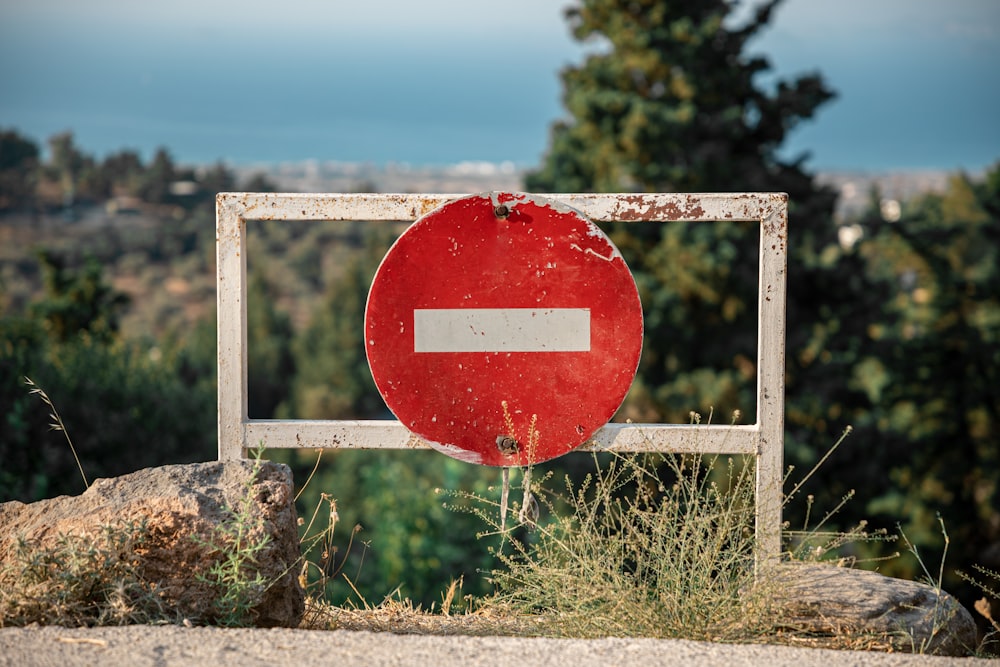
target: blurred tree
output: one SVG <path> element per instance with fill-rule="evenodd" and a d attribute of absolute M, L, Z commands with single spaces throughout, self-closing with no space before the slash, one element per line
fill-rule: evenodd
<path fill-rule="evenodd" d="M 236 179 L 231 171 L 221 162 L 217 162 L 209 167 L 198 172 L 196 176 L 198 184 L 200 188 L 207 198 L 213 202 L 217 193 L 224 192 L 230 192 L 235 190 Z"/>
<path fill-rule="evenodd" d="M 275 307 L 276 293 L 261 273 L 253 272 L 249 278 L 247 303 L 248 355 L 248 405 L 250 418 L 262 419 L 273 418 L 278 405 L 288 398 L 290 386 L 296 373 L 296 367 L 291 348 L 293 333 L 290 317 Z"/>
<path fill-rule="evenodd" d="M 112 186 L 112 194 L 119 195 L 138 196 L 141 181 L 145 168 L 138 153 L 131 150 L 123 150 L 107 156 L 101 166 L 101 170 Z"/>
<path fill-rule="evenodd" d="M 250 192 L 277 192 L 277 186 L 269 179 L 265 173 L 261 172 L 256 172 L 250 176 L 248 180 L 241 187 L 243 191 Z"/>
<path fill-rule="evenodd" d="M 170 195 L 170 185 L 176 178 L 174 162 L 168 151 L 161 147 L 156 152 L 152 161 L 145 170 L 140 187 L 139 194 L 143 201 L 156 204 L 168 203 Z"/>
<path fill-rule="evenodd" d="M 75 200 L 79 178 L 86 165 L 87 158 L 76 148 L 72 132 L 65 132 L 51 136 L 48 141 L 50 154 L 48 165 L 48 170 L 55 181 L 59 183 L 62 189 L 63 202 L 66 207 L 72 206 Z"/>
<path fill-rule="evenodd" d="M 120 311 L 128 304 L 128 296 L 115 290 L 104 281 L 102 265 L 91 257 L 79 272 L 67 268 L 65 260 L 49 252 L 41 251 L 38 255 L 43 272 L 46 292 L 44 299 L 32 304 L 31 311 L 33 318 L 43 321 L 46 329 L 56 340 L 65 341 L 81 332 L 86 332 L 93 337 L 107 341 L 114 337 L 118 331 Z"/>
<path fill-rule="evenodd" d="M 100 166 L 94 161 L 93 157 L 82 152 L 76 147 L 72 132 L 65 132 L 51 136 L 49 142 L 50 155 L 46 170 L 49 178 L 58 184 L 62 194 L 62 206 L 66 209 L 71 209 L 78 201 L 92 202 L 105 200 L 111 194 L 111 183 Z"/>
<path fill-rule="evenodd" d="M 322 304 L 313 315 L 310 324 L 295 340 L 293 346 L 297 373 L 293 381 L 290 399 L 279 411 L 284 417 L 315 419 L 372 418 L 385 417 L 388 412 L 375 386 L 368 367 L 364 344 L 364 315 L 368 289 L 375 272 L 392 239 L 382 232 L 373 232 L 368 236 L 365 248 L 349 259 L 341 278 L 328 287 Z"/>
<path fill-rule="evenodd" d="M 951 560 L 966 571 L 974 563 L 1000 568 L 1000 445 L 996 437 L 1000 426 L 1000 206 L 1000 163 L 978 184 L 963 175 L 953 177 L 944 193 L 927 195 L 907 204 L 899 221 L 884 221 L 875 202 L 863 221 L 867 236 L 868 275 L 894 280 L 898 287 L 884 305 L 885 318 L 872 330 L 881 354 L 866 368 L 857 368 L 851 381 L 871 398 L 870 435 L 889 456 L 883 460 L 889 484 L 870 487 L 869 510 L 887 522 L 900 521 L 909 538 L 924 546 L 925 559 L 940 558 L 943 546 L 936 515 L 943 517 L 952 542 Z"/>
<path fill-rule="evenodd" d="M 575 38 L 600 45 L 581 65 L 563 70 L 564 104 L 572 119 L 554 124 L 550 148 L 541 168 L 528 176 L 527 186 L 536 191 L 700 191 L 741 185 L 748 190 L 761 190 L 777 181 L 809 187 L 798 161 L 787 163 L 775 155 L 790 130 L 833 96 L 818 75 L 803 76 L 792 82 L 778 81 L 770 91 L 760 86 L 759 77 L 771 68 L 765 57 L 747 55 L 748 42 L 766 26 L 779 0 L 760 3 L 745 24 L 732 28 L 734 4 L 725 0 L 642 0 L 586 0 L 566 11 Z"/>
<path fill-rule="evenodd" d="M 15 210 L 33 206 L 35 199 L 35 187 L 38 175 L 37 170 L 39 166 L 39 150 L 37 144 L 11 130 L 2 130 L 0 134 L 0 212 Z"/>

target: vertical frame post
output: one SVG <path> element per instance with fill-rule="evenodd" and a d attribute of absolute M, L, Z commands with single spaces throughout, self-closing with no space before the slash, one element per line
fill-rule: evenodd
<path fill-rule="evenodd" d="M 787 247 L 787 205 L 774 208 L 760 223 L 758 311 L 757 414 L 756 422 L 760 428 L 756 465 L 756 491 L 755 522 L 756 538 L 760 556 L 758 566 L 778 561 L 781 551 L 782 497 L 784 428 L 785 340 Z"/>
<path fill-rule="evenodd" d="M 216 248 L 217 252 L 217 348 L 218 370 L 218 456 L 221 461 L 244 459 L 246 453 L 244 424 L 248 419 L 247 322 L 247 286 L 246 223 L 240 210 L 232 205 L 231 201 L 221 196 L 217 200 Z"/>

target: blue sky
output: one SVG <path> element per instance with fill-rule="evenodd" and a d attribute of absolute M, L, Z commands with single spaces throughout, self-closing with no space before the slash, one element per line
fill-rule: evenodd
<path fill-rule="evenodd" d="M 570 38 L 562 12 L 565 1 L 326 0 L 244 1 L 185 0 L 157 3 L 111 0 L 0 0 L 0 127 L 15 128 L 41 142 L 55 132 L 71 129 L 83 149 L 100 156 L 121 148 L 135 148 L 147 156 L 162 144 L 181 162 L 278 162 L 304 159 L 435 164 L 474 160 L 536 165 L 545 151 L 549 124 L 561 115 L 559 69 L 580 59 L 584 49 Z M 1000 159 L 1000 0 L 787 0 L 753 49 L 770 57 L 779 77 L 819 70 L 840 96 L 793 136 L 786 149 L 790 155 L 809 150 L 812 169 L 980 169 Z"/>

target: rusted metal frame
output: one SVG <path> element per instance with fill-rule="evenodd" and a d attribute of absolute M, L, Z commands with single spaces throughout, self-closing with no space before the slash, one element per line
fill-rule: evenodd
<path fill-rule="evenodd" d="M 581 450 L 658 451 L 747 454 L 756 455 L 756 529 L 763 562 L 775 561 L 780 554 L 781 496 L 784 414 L 784 363 L 787 219 L 787 195 L 747 193 L 743 194 L 633 195 L 570 194 L 549 196 L 599 222 L 743 221 L 760 223 L 757 386 L 758 398 L 755 424 L 746 426 L 635 424 L 608 424 Z M 393 421 L 341 421 L 249 420 L 247 410 L 246 315 L 246 221 L 282 220 L 297 221 L 410 221 L 462 195 L 298 194 L 223 193 L 217 197 L 217 225 L 219 368 L 219 459 L 245 458 L 248 446 L 286 447 L 427 448 L 427 444 Z"/>
<path fill-rule="evenodd" d="M 429 445 L 394 420 L 247 420 L 244 425 L 245 444 L 266 443 L 269 448 L 414 449 L 430 449 Z M 759 430 L 756 425 L 726 426 L 716 425 L 628 424 L 608 424 L 576 451 L 655 452 L 664 450 L 663 442 L 670 442 L 670 451 L 677 453 L 707 452 L 756 456 L 758 450 Z"/>
<path fill-rule="evenodd" d="M 758 568 L 778 562 L 781 552 L 781 542 L 784 429 L 787 243 L 788 235 L 787 197 L 783 195 L 779 203 L 762 219 L 760 228 L 758 310 L 757 404 L 756 422 L 761 430 L 756 461 L 755 521 L 758 550 Z"/>
<path fill-rule="evenodd" d="M 246 224 L 243 207 L 234 198 L 218 195 L 216 205 L 217 320 L 218 402 L 218 454 L 220 460 L 240 459 L 246 456 L 244 425 L 248 418 L 247 326 L 247 299 Z"/>
<path fill-rule="evenodd" d="M 216 207 L 232 208 L 245 221 L 285 220 L 290 221 L 412 221 L 436 208 L 466 194 L 346 194 L 324 193 L 303 194 L 263 193 L 219 193 Z M 706 193 L 681 195 L 675 194 L 550 194 L 545 197 L 572 207 L 596 222 L 658 222 L 681 221 L 701 222 L 730 221 L 761 222 L 786 201 L 783 194 L 762 193 L 728 194 Z"/>

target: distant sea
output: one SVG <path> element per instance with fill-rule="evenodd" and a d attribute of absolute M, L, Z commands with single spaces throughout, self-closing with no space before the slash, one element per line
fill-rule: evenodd
<path fill-rule="evenodd" d="M 42 144 L 55 132 L 72 130 L 81 149 L 98 157 L 123 149 L 135 149 L 148 159 L 161 146 L 182 163 L 275 164 L 310 160 L 376 164 L 443 165 L 474 161 L 530 167 L 538 165 L 546 151 L 551 123 L 564 116 L 558 68 L 581 59 L 580 50 L 558 43 L 533 42 L 496 53 L 476 44 L 423 45 L 414 57 L 389 45 L 343 44 L 233 44 L 220 39 L 189 43 L 159 35 L 117 34 L 103 41 L 69 29 L 40 43 L 34 36 L 0 28 L 0 128 L 14 128 Z M 839 97 L 793 131 L 781 152 L 786 158 L 809 154 L 805 165 L 813 170 L 981 169 L 1000 160 L 1000 123 L 995 122 L 1000 95 L 995 63 L 975 74 L 957 69 L 960 64 L 911 58 L 893 79 L 867 60 L 871 54 L 847 52 L 821 69 Z M 775 52 L 776 71 L 785 76 L 802 68 L 792 52 Z"/>
<path fill-rule="evenodd" d="M 528 168 L 539 165 L 547 148 L 549 125 L 563 113 L 551 97 L 538 104 L 534 113 L 515 117 L 496 111 L 470 109 L 468 113 L 436 118 L 433 114 L 416 112 L 389 101 L 377 102 L 372 112 L 341 110 L 324 117 L 317 111 L 333 102 L 319 95 L 312 99 L 313 110 L 288 112 L 292 121 L 281 118 L 279 109 L 240 113 L 241 104 L 209 99 L 198 104 L 199 114 L 194 117 L 179 91 L 168 87 L 154 104 L 119 104 L 112 111 L 102 108 L 103 91 L 78 91 L 65 97 L 65 104 L 41 105 L 0 100 L 0 129 L 15 129 L 39 143 L 44 151 L 46 139 L 58 132 L 72 131 L 79 149 L 100 158 L 123 149 L 132 149 L 149 159 L 157 148 L 165 147 L 178 162 L 197 165 L 221 161 L 236 165 L 296 163 L 311 160 L 391 165 L 440 166 L 469 162 L 486 162 Z M 823 113 L 793 132 L 780 153 L 785 158 L 805 157 L 805 165 L 812 171 L 982 170 L 1000 160 L 1000 144 L 993 144 L 989 137 L 971 138 L 937 133 L 916 140 L 901 124 L 889 134 L 831 106 L 828 117 Z"/>
<path fill-rule="evenodd" d="M 13 129 L 37 142 L 45 152 L 47 139 L 58 132 L 71 131 L 79 149 L 99 159 L 124 149 L 136 150 L 148 160 L 158 148 L 166 148 L 177 162 L 188 164 L 275 165 L 308 161 L 409 166 L 444 166 L 473 162 L 512 165 L 521 170 L 539 165 L 548 146 L 548 125 L 543 121 L 517 121 L 507 118 L 487 119 L 481 124 L 465 120 L 441 121 L 400 116 L 396 118 L 340 117 L 328 120 L 304 119 L 294 124 L 269 124 L 253 118 L 224 120 L 217 117 L 229 111 L 225 105 L 216 115 L 209 111 L 202 120 L 173 120 L 167 110 L 147 115 L 137 110 L 120 109 L 114 113 L 82 110 L 88 106 L 86 99 L 75 98 L 81 111 L 72 113 L 7 107 L 0 115 L 0 129 Z M 978 172 L 1000 161 L 1000 144 L 993 148 L 986 142 L 960 142 L 937 136 L 918 147 L 910 140 L 877 136 L 875 129 L 858 124 L 851 131 L 864 145 L 856 150 L 845 145 L 841 136 L 826 130 L 822 118 L 795 131 L 779 153 L 789 159 L 804 157 L 806 167 L 812 171 L 866 171 L 871 172 L 933 170 Z M 929 157 L 931 143 L 941 144 Z M 559 117 L 554 104 L 552 118 Z"/>

